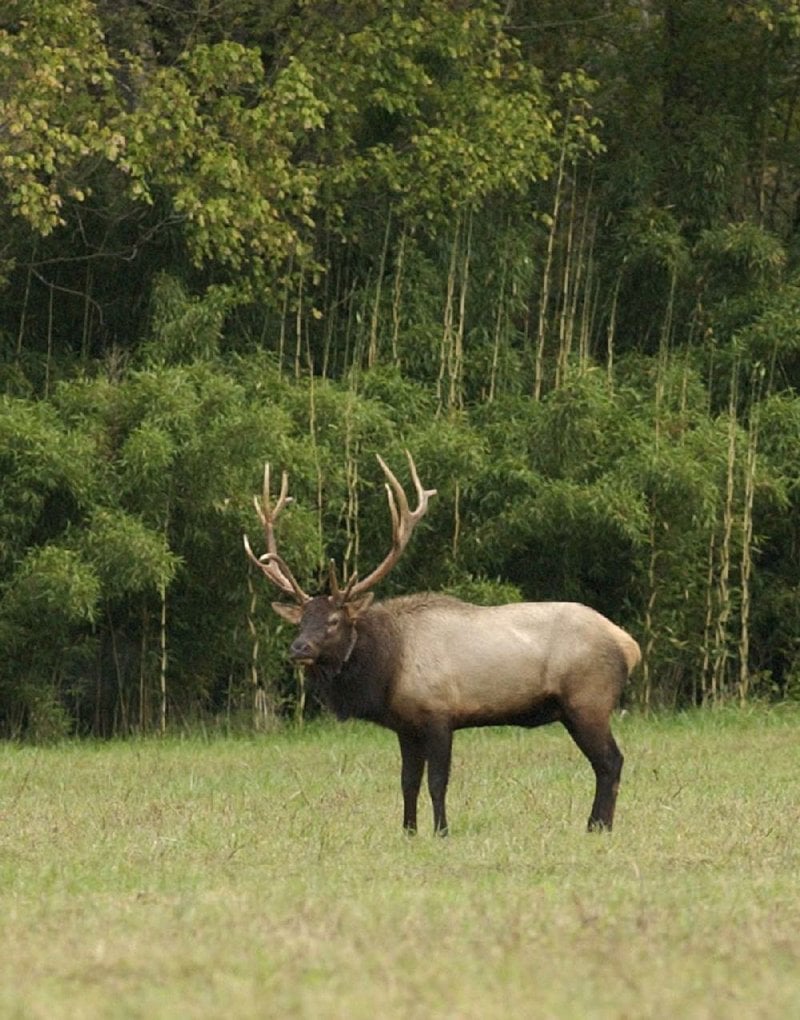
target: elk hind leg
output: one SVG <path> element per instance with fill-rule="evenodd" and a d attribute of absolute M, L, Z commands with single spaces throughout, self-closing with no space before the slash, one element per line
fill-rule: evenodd
<path fill-rule="evenodd" d="M 594 771 L 596 779 L 595 795 L 588 823 L 589 831 L 612 830 L 615 808 L 624 758 L 611 732 L 607 713 L 583 711 L 571 713 L 565 717 L 564 724 L 574 741 L 589 761 Z"/>

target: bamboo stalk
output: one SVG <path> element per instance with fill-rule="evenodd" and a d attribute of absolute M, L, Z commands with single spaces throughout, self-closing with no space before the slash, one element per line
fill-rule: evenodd
<path fill-rule="evenodd" d="M 491 367 L 487 402 L 492 403 L 495 399 L 497 383 L 503 320 L 506 313 L 505 302 L 505 294 L 508 270 L 508 256 L 502 259 L 494 330 Z"/>
<path fill-rule="evenodd" d="M 350 385 L 353 392 L 358 392 L 361 371 L 364 365 L 364 359 L 365 332 L 363 325 L 366 320 L 368 295 L 371 284 L 371 272 L 365 283 L 362 295 L 360 311 L 356 311 L 355 316 L 356 323 L 352 357 L 349 369 Z"/>
<path fill-rule="evenodd" d="M 49 397 L 53 347 L 53 333 L 54 287 L 50 284 L 48 299 L 47 336 L 47 343 L 45 372 L 44 395 L 45 399 Z"/>
<path fill-rule="evenodd" d="M 95 675 L 94 707 L 93 712 L 93 735 L 98 736 L 103 735 L 102 730 L 103 725 L 102 710 L 103 676 L 102 659 L 98 648 L 98 655 L 96 664 Z"/>
<path fill-rule="evenodd" d="M 456 478 L 454 494 L 454 516 L 452 546 L 452 556 L 454 564 L 457 563 L 458 558 L 461 527 L 461 512 L 460 508 L 461 500 L 461 489 L 460 480 Z"/>
<path fill-rule="evenodd" d="M 750 687 L 749 661 L 750 655 L 750 627 L 753 532 L 753 513 L 756 483 L 760 398 L 760 392 L 766 370 L 761 368 L 759 384 L 753 388 L 754 392 L 748 428 L 742 516 L 742 545 L 740 569 L 741 602 L 740 607 L 739 674 L 739 699 L 742 704 L 746 703 L 749 695 Z"/>
<path fill-rule="evenodd" d="M 559 158 L 552 212 L 549 228 L 539 303 L 535 349 L 533 392 L 534 399 L 539 400 L 542 394 L 545 347 L 548 328 L 548 308 L 550 300 L 550 288 L 557 232 L 558 228 L 565 169 L 567 130 L 565 127 Z"/>
<path fill-rule="evenodd" d="M 383 242 L 375 287 L 375 292 L 370 323 L 370 328 L 367 358 L 367 366 L 371 368 L 377 364 L 378 358 L 378 338 L 382 289 L 385 272 L 388 251 L 392 216 L 390 208 L 387 215 Z"/>
<path fill-rule="evenodd" d="M 146 664 L 148 628 L 148 615 L 146 602 L 142 605 L 141 643 L 139 662 L 139 730 L 142 737 L 147 731 L 147 723 L 148 709 L 147 705 Z"/>
<path fill-rule="evenodd" d="M 664 395 L 664 376 L 669 364 L 669 349 L 672 326 L 674 297 L 677 281 L 677 273 L 673 271 L 671 281 L 671 289 L 660 337 L 655 393 L 655 441 L 657 450 L 660 442 L 661 422 L 661 407 Z"/>
<path fill-rule="evenodd" d="M 308 370 L 309 422 L 309 434 L 316 472 L 316 489 L 317 523 L 319 549 L 324 548 L 324 511 L 322 467 L 320 461 L 317 433 L 316 382 L 310 348 L 307 348 Z"/>
<path fill-rule="evenodd" d="M 330 297 L 326 295 L 323 330 L 322 359 L 321 375 L 322 379 L 327 379 L 329 375 L 330 358 L 334 328 L 334 321 L 333 308 L 337 301 L 331 301 Z M 339 278 L 339 271 L 337 266 L 336 283 L 336 293 L 338 296 Z"/>
<path fill-rule="evenodd" d="M 572 179 L 572 194 L 570 204 L 561 285 L 561 296 L 558 320 L 558 332 L 559 346 L 556 360 L 555 385 L 557 389 L 565 382 L 574 331 L 574 313 L 572 292 L 576 285 L 573 280 L 574 237 L 575 229 L 576 183 L 574 173 Z"/>
<path fill-rule="evenodd" d="M 455 231 L 451 248 L 450 264 L 448 273 L 442 335 L 440 344 L 439 361 L 439 368 L 436 387 L 437 403 L 437 415 L 445 408 L 444 389 L 445 379 L 448 375 L 448 367 L 452 358 L 455 286 L 456 282 L 456 271 L 458 244 L 461 229 L 460 214 L 456 221 Z"/>
<path fill-rule="evenodd" d="M 247 617 L 247 626 L 251 641 L 250 668 L 250 678 L 252 701 L 253 725 L 256 730 L 262 729 L 263 717 L 262 712 L 263 706 L 259 697 L 260 688 L 258 664 L 259 652 L 259 640 L 257 628 L 255 623 L 257 604 L 257 591 L 252 579 L 250 571 L 247 573 L 247 583 L 249 598 Z"/>
<path fill-rule="evenodd" d="M 670 275 L 670 291 L 661 332 L 660 347 L 668 350 L 671 343 L 671 339 L 673 330 L 675 299 L 677 289 L 678 277 L 678 272 L 677 267 L 673 266 Z"/>
<path fill-rule="evenodd" d="M 470 210 L 467 221 L 465 249 L 461 266 L 458 317 L 458 322 L 454 338 L 452 365 L 450 370 L 449 407 L 451 411 L 455 409 L 462 410 L 464 403 L 464 343 L 466 316 L 466 303 L 471 255 L 472 227 L 473 222 L 472 214 Z"/>
<path fill-rule="evenodd" d="M 345 529 L 347 538 L 342 571 L 343 577 L 348 577 L 353 569 L 358 569 L 360 540 L 359 519 L 359 499 L 358 488 L 359 482 L 358 441 L 353 442 L 352 413 L 352 400 L 350 399 L 347 406 L 345 429 L 345 463 L 347 498 L 345 518 Z"/>
<path fill-rule="evenodd" d="M 718 582 L 718 592 L 719 608 L 716 622 L 715 653 L 712 694 L 716 701 L 725 695 L 730 638 L 729 627 L 732 610 L 732 597 L 730 589 L 730 578 L 735 495 L 735 475 L 737 448 L 737 422 L 736 401 L 738 389 L 738 363 L 733 368 L 730 390 L 728 433 L 728 447 L 726 469 L 726 491 L 723 515 Z"/>
<path fill-rule="evenodd" d="M 703 636 L 703 655 L 701 671 L 701 696 L 703 705 L 715 702 L 715 680 L 713 670 L 713 658 L 712 654 L 713 642 L 712 634 L 714 627 L 715 592 L 716 528 L 715 522 L 712 520 L 709 532 L 709 538 L 707 560 L 708 567 L 706 577 L 706 607 Z"/>
<path fill-rule="evenodd" d="M 129 719 L 126 695 L 124 687 L 124 682 L 118 650 L 116 632 L 110 611 L 107 607 L 106 616 L 111 646 L 111 652 L 115 675 L 117 683 L 118 699 L 122 730 L 123 734 L 127 736 L 129 731 Z"/>
<path fill-rule="evenodd" d="M 341 289 L 341 266 L 337 260 L 335 274 L 325 273 L 325 287 L 323 299 L 323 332 L 321 378 L 327 379 L 329 375 L 330 358 L 335 318 L 334 311 L 338 306 Z M 330 233 L 328 233 L 326 256 L 326 264 L 331 265 L 332 261 L 330 253 Z"/>
<path fill-rule="evenodd" d="M 592 304 L 595 299 L 594 266 L 593 250 L 596 233 L 596 217 L 592 217 L 589 227 L 590 214 L 587 206 L 583 219 L 579 247 L 579 256 L 573 300 L 572 319 L 578 321 L 578 357 L 580 372 L 585 372 L 589 367 L 590 341 L 592 313 Z M 580 303 L 580 314 L 578 309 Z"/>
<path fill-rule="evenodd" d="M 582 290 L 582 296 L 579 325 L 578 350 L 578 360 L 581 373 L 585 373 L 590 367 L 591 337 L 592 337 L 598 304 L 599 286 L 595 278 L 595 265 L 593 257 L 590 255 L 587 263 L 585 281 Z"/>
<path fill-rule="evenodd" d="M 656 545 L 656 526 L 657 508 L 655 501 L 651 508 L 649 538 L 650 553 L 648 560 L 648 584 L 649 592 L 645 610 L 644 629 L 645 638 L 642 659 L 642 707 L 649 712 L 652 705 L 652 658 L 655 647 L 655 631 L 653 623 L 658 592 L 656 570 L 659 554 Z"/>
<path fill-rule="evenodd" d="M 160 602 L 160 690 L 161 697 L 160 708 L 160 732 L 163 737 L 166 733 L 167 715 L 167 668 L 168 664 L 167 647 L 167 617 L 166 586 L 162 583 L 159 588 Z"/>
<path fill-rule="evenodd" d="M 283 295 L 279 333 L 278 356 L 278 375 L 279 379 L 282 377 L 285 352 L 287 325 L 286 327 L 289 308 L 289 290 L 290 292 L 289 280 L 291 276 L 293 265 L 293 258 L 290 262 L 284 289 Z"/>
<path fill-rule="evenodd" d="M 347 315 L 344 336 L 344 343 L 342 353 L 342 370 L 343 374 L 349 374 L 349 366 L 353 342 L 354 320 L 355 316 L 354 305 L 354 290 L 352 287 L 346 300 L 347 300 Z"/>
<path fill-rule="evenodd" d="M 392 362 L 398 368 L 401 363 L 399 352 L 399 343 L 402 300 L 402 288 L 404 271 L 405 249 L 407 233 L 404 225 L 399 238 L 397 253 L 395 258 L 392 299 L 392 333 L 391 340 Z"/>
<path fill-rule="evenodd" d="M 168 661 L 167 616 L 166 583 L 162 582 L 159 587 L 160 603 L 160 692 L 161 696 L 160 713 L 160 732 L 163 736 L 166 732 L 167 714 L 167 679 Z M 168 535 L 171 509 L 169 497 L 165 509 L 163 526 L 165 546 L 168 546 Z"/>
<path fill-rule="evenodd" d="M 304 283 L 304 269 L 301 268 L 295 314 L 295 348 L 294 371 L 295 379 L 299 379 L 301 375 L 301 359 L 303 347 L 303 321 L 302 310 Z"/>
<path fill-rule="evenodd" d="M 618 274 L 613 293 L 606 338 L 607 356 L 607 376 L 609 388 L 613 390 L 614 382 L 614 352 L 618 301 L 622 279 L 622 269 Z"/>

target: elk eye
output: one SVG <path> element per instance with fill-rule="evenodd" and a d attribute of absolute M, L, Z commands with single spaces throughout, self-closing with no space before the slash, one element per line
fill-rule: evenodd
<path fill-rule="evenodd" d="M 340 623 L 340 618 L 341 618 L 339 613 L 336 613 L 329 616 L 327 622 L 327 631 L 330 633 L 337 629 Z"/>

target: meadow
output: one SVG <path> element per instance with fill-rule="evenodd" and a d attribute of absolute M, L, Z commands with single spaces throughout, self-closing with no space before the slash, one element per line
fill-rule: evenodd
<path fill-rule="evenodd" d="M 427 793 L 421 799 L 421 828 L 416 839 L 402 836 L 398 749 L 393 735 L 368 726 L 322 723 L 261 736 L 64 744 L 51 747 L 0 745 L 0 1016 L 12 1018 L 209 1018 L 216 1017 L 415 1018 L 800 1017 L 800 711 L 777 708 L 616 719 L 615 732 L 627 758 L 613 834 L 584 832 L 594 784 L 590 769 L 562 729 L 467 731 L 456 735 L 449 805 L 451 837 L 433 838 Z"/>

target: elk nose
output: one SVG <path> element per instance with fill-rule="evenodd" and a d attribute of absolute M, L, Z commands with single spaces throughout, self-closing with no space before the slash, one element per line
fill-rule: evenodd
<path fill-rule="evenodd" d="M 289 653 L 291 658 L 296 661 L 313 661 L 315 657 L 315 649 L 313 643 L 304 637 L 299 637 L 291 644 Z"/>

